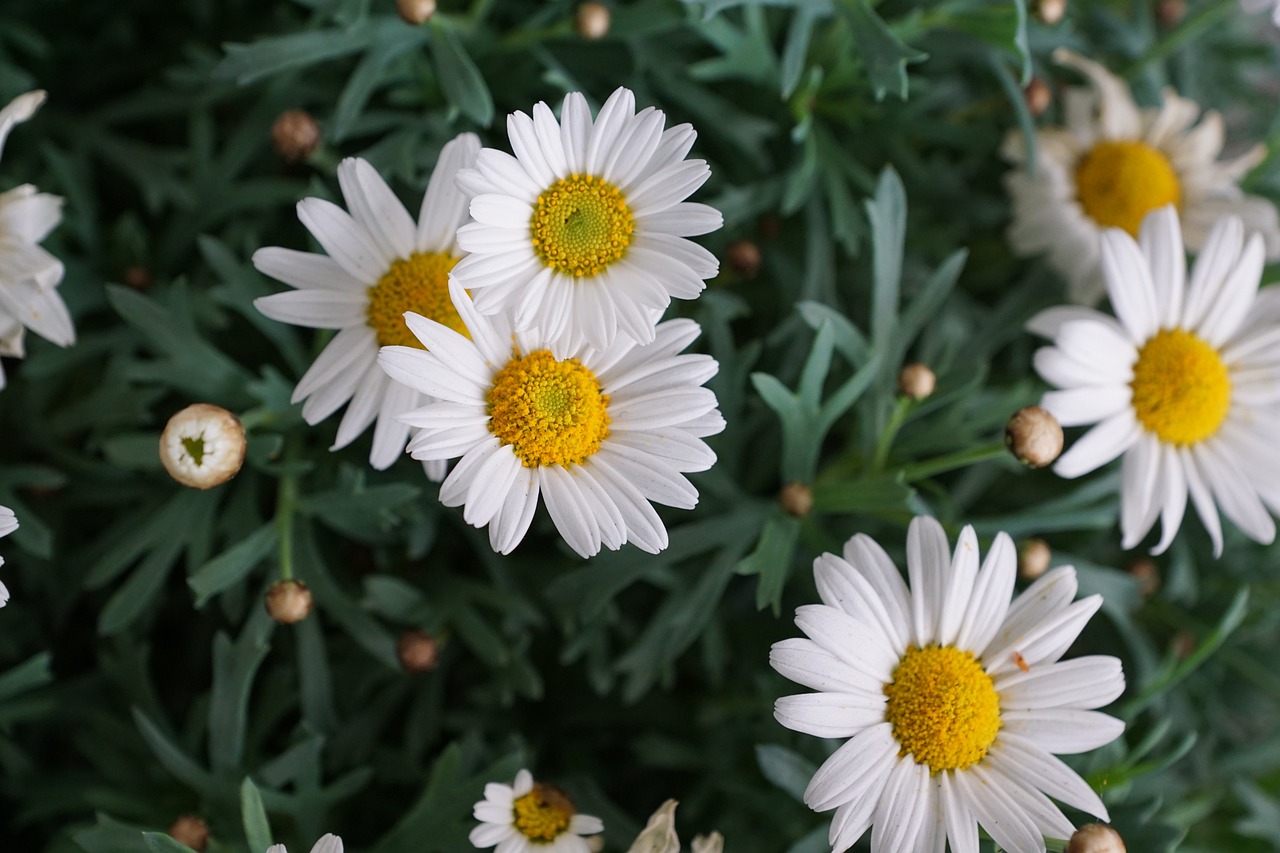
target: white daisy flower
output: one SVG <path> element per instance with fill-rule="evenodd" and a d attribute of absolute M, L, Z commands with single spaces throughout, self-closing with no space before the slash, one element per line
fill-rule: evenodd
<path fill-rule="evenodd" d="M 343 843 L 340 838 L 332 834 L 327 834 L 319 839 L 311 849 L 311 853 L 343 853 Z M 275 844 L 268 848 L 264 853 L 288 853 L 284 844 Z"/>
<path fill-rule="evenodd" d="M 0 537 L 5 536 L 17 529 L 19 525 L 12 510 L 4 506 L 0 506 Z M 4 584 L 0 581 L 0 607 L 3 607 L 9 601 L 9 593 Z M 0 556 L 0 566 L 3 566 L 4 560 Z"/>
<path fill-rule="evenodd" d="M 948 842 L 953 853 L 978 853 L 978 825 L 1009 853 L 1045 853 L 1045 837 L 1067 839 L 1075 829 L 1048 797 L 1106 819 L 1107 810 L 1093 789 L 1052 753 L 1079 753 L 1102 746 L 1122 733 L 1123 722 L 1092 710 L 1115 700 L 1125 689 L 1120 660 L 1106 655 L 1058 661 L 1102 602 L 1097 594 L 1073 603 L 1077 588 L 1074 568 L 1056 567 L 1011 603 L 1017 558 L 1009 536 L 999 533 L 979 570 L 979 548 L 973 528 L 964 527 L 952 556 L 943 527 L 930 517 L 914 519 L 907 537 L 909 588 L 888 556 L 873 539 L 860 534 L 847 541 L 842 558 L 826 553 L 813 563 L 821 604 L 799 607 L 795 621 L 808 638 L 783 640 L 772 647 L 770 662 L 785 677 L 821 692 L 783 697 L 775 705 L 775 718 L 790 729 L 820 737 L 850 739 L 824 762 L 806 788 L 805 802 L 816 811 L 836 809 L 829 836 L 834 851 L 846 851 L 873 826 L 872 851 L 941 851 Z"/>
<path fill-rule="evenodd" d="M 1265 252 L 1262 235 L 1248 236 L 1239 218 L 1226 217 L 1213 228 L 1186 281 L 1186 263 L 1176 211 L 1165 207 L 1146 218 L 1138 243 L 1118 228 L 1104 231 L 1101 240 L 1102 267 L 1115 318 L 1087 308 L 1057 307 L 1033 316 L 1027 328 L 1054 341 L 1035 353 L 1035 367 L 1044 379 L 1061 390 L 1046 393 L 1041 404 L 1065 426 L 1097 424 L 1060 458 L 1053 469 L 1064 478 L 1081 476 L 1124 454 L 1121 520 L 1124 547 L 1132 549 L 1161 517 L 1162 535 L 1152 554 L 1167 549 L 1182 522 L 1188 493 L 1220 556 L 1224 542 L 1215 505 L 1254 541 L 1270 543 L 1276 527 L 1266 508 L 1280 514 L 1280 463 L 1274 441 L 1280 434 L 1280 287 L 1258 288 Z"/>
<path fill-rule="evenodd" d="M 487 783 L 484 790 L 485 799 L 475 804 L 473 815 L 482 823 L 471 831 L 469 839 L 476 848 L 496 847 L 499 853 L 588 853 L 592 849 L 584 837 L 603 832 L 603 822 L 597 817 L 577 813 L 567 795 L 555 787 L 535 781 L 528 770 L 522 769 L 517 774 L 514 785 Z"/>
<path fill-rule="evenodd" d="M 25 356 L 24 333 L 28 328 L 59 346 L 68 346 L 75 342 L 75 330 L 69 311 L 56 289 L 64 274 L 63 264 L 38 245 L 60 222 L 62 198 L 39 192 L 29 183 L 0 194 L 0 355 L 18 357 Z M 0 153 L 11 128 L 31 118 L 46 98 L 46 92 L 38 90 L 21 95 L 0 110 Z M 5 386 L 4 372 L 0 367 L 0 389 Z"/>
<path fill-rule="evenodd" d="M 619 87 L 604 104 L 594 124 L 582 93 L 565 96 L 559 124 L 545 102 L 535 105 L 532 118 L 521 111 L 508 116 L 508 131 L 515 157 L 493 149 L 482 150 L 473 169 L 459 173 L 459 184 L 474 197 L 469 208 L 475 221 L 459 230 L 459 245 L 471 255 L 455 267 L 453 275 L 471 291 L 481 314 L 512 313 L 517 332 L 538 328 L 558 358 L 578 349 L 584 341 L 597 349 L 607 348 L 617 335 L 642 344 L 653 342 L 655 322 L 672 298 L 695 299 L 718 270 L 718 260 L 704 248 L 683 238 L 708 233 L 722 227 L 722 214 L 707 205 L 682 201 L 705 182 L 711 171 L 704 160 L 684 160 L 697 135 L 687 123 L 664 130 L 665 113 L 650 107 L 636 113 L 633 92 Z"/>
<path fill-rule="evenodd" d="M 1093 88 L 1069 88 L 1062 98 L 1066 127 L 1042 128 L 1036 135 L 1038 157 L 1033 166 L 1025 161 L 1025 142 L 1020 132 L 1009 133 L 1001 152 L 1018 167 L 1005 178 L 1014 209 L 1008 236 L 1015 253 L 1026 255 L 1048 252 L 1050 264 L 1068 279 L 1070 301 L 1094 305 L 1104 293 L 1097 236 L 1106 228 L 1122 228 L 1135 238 L 1146 214 L 1171 203 L 1180 209 L 1183 241 L 1194 251 L 1203 248 L 1211 226 L 1224 215 L 1237 215 L 1262 235 L 1268 258 L 1280 258 L 1280 216 L 1267 200 L 1241 192 L 1238 181 L 1266 156 L 1261 144 L 1231 161 L 1218 161 L 1224 138 L 1223 120 L 1212 110 L 1200 117 L 1200 107 L 1166 88 L 1160 108 L 1138 109 L 1125 83 L 1097 64 L 1062 48 L 1054 52 L 1055 61 L 1084 73 Z"/>
<path fill-rule="evenodd" d="M 428 184 L 417 223 L 370 164 L 359 158 L 344 159 L 337 169 L 339 182 L 350 213 L 323 199 L 307 198 L 298 203 L 298 216 L 329 256 L 275 247 L 259 249 L 252 258 L 258 270 L 298 289 L 260 298 L 253 304 L 267 317 L 295 325 L 339 330 L 296 386 L 292 402 L 305 401 L 301 414 L 310 425 L 318 423 L 349 402 L 331 450 L 347 446 L 376 421 L 370 459 L 373 468 L 386 469 L 401 455 L 411 429 L 396 417 L 424 403 L 418 392 L 390 381 L 375 364 L 379 347 L 389 345 L 419 346 L 402 321 L 403 312 L 415 311 L 460 331 L 464 330 L 448 296 L 448 274 L 462 255 L 456 244 L 457 227 L 466 220 L 466 199 L 454 184 L 457 172 L 473 163 L 480 144 L 475 134 L 463 133 L 444 146 Z M 428 467 L 428 477 L 439 482 L 446 468 L 441 462 Z"/>
<path fill-rule="evenodd" d="M 450 289 L 471 338 L 435 322 L 410 313 L 405 320 L 426 348 L 384 347 L 378 359 L 391 378 L 438 400 L 401 418 L 420 430 L 407 447 L 415 459 L 438 460 L 462 457 L 440 489 L 440 500 L 447 506 L 465 505 L 464 520 L 476 527 L 488 526 L 493 549 L 507 554 L 524 538 L 541 494 L 554 524 L 571 547 L 584 558 L 631 541 L 646 552 L 657 553 L 668 545 L 667 533 L 650 501 L 690 510 L 697 502 L 697 491 L 682 474 L 710 469 L 716 456 L 701 439 L 724 428 L 714 392 L 700 386 L 715 374 L 719 365 L 708 355 L 678 354 L 701 333 L 695 321 L 680 319 L 659 324 L 653 342 L 644 348 L 621 336 L 604 351 L 585 347 L 568 357 L 556 358 L 547 339 L 536 332 L 513 333 L 506 316 L 482 317 L 456 279 Z"/>

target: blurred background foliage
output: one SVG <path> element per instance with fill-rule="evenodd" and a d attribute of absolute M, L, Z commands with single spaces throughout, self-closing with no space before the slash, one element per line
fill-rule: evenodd
<path fill-rule="evenodd" d="M 1280 47 L 1263 17 L 1246 18 L 1233 0 L 1072 0 L 1061 23 L 1046 24 L 1020 0 L 644 0 L 613 3 L 605 37 L 583 38 L 568 0 L 442 0 L 429 23 L 409 25 L 389 0 L 128 0 L 118 3 L 6 0 L 0 6 L 0 102 L 33 87 L 50 91 L 49 104 L 11 137 L 0 165 L 0 189 L 28 181 L 66 198 L 65 223 L 44 244 L 68 265 L 62 292 L 76 317 L 79 343 L 64 351 L 33 338 L 0 397 L 0 503 L 16 510 L 22 528 L 0 545 L 13 600 L 0 616 L 0 848 L 55 853 L 182 851 L 160 834 L 181 814 L 201 815 L 212 831 L 208 850 L 259 853 L 269 839 L 304 851 L 325 831 L 373 853 L 463 850 L 483 784 L 529 766 L 605 821 L 608 850 L 624 850 L 651 810 L 675 796 L 682 834 L 720 828 L 731 851 L 824 851 L 828 819 L 799 802 L 805 782 L 833 745 L 786 731 L 771 720 L 772 699 L 797 689 L 767 667 L 768 645 L 795 632 L 790 611 L 815 599 L 811 559 L 866 531 L 901 559 L 909 516 L 929 512 L 948 524 L 1043 538 L 1107 604 L 1072 652 L 1122 656 L 1130 684 L 1117 709 L 1130 728 L 1113 746 L 1069 761 L 1102 791 L 1132 851 L 1280 851 L 1280 552 L 1233 536 L 1216 562 L 1197 520 L 1154 562 L 1119 549 L 1116 469 L 1074 481 L 1023 468 L 1000 448 L 1004 419 L 1040 395 L 1025 318 L 1064 297 L 1062 283 L 1040 260 L 1013 259 L 1001 235 L 1009 217 L 997 147 L 1006 131 L 1035 123 L 1022 94 L 1033 74 L 1055 90 L 1074 79 L 1047 58 L 1061 44 L 1107 63 L 1149 104 L 1167 84 L 1226 115 L 1233 150 L 1263 139 L 1280 150 Z M 259 245 L 309 246 L 292 206 L 301 196 L 335 197 L 334 166 L 345 155 L 369 158 L 414 210 L 441 144 L 466 129 L 505 149 L 504 115 L 580 89 L 597 105 L 619 84 L 700 131 L 695 150 L 714 170 L 699 198 L 723 210 L 726 228 L 704 240 L 726 262 L 702 299 L 672 309 L 701 321 L 728 430 L 712 441 L 720 463 L 694 479 L 703 497 L 695 512 L 666 514 L 672 546 L 656 558 L 630 548 L 583 563 L 562 544 L 544 516 L 513 557 L 498 558 L 406 457 L 385 473 L 368 469 L 368 437 L 331 454 L 336 418 L 309 429 L 288 396 L 327 336 L 263 319 L 250 303 L 277 288 L 247 261 Z M 168 415 L 196 400 L 230 407 L 250 430 L 249 460 L 237 479 L 206 494 L 187 491 L 164 476 L 154 448 Z M 316 613 L 296 626 L 275 625 L 260 606 L 285 546 L 316 599 Z M 307 158 L 289 163 L 270 144 L 273 120 L 294 107 L 317 118 L 324 140 Z M 438 641 L 439 667 L 421 674 L 403 670 L 396 643 L 413 629 Z M 905 361 L 927 362 L 939 377 L 938 392 L 918 404 L 899 397 L 896 376 Z M 813 485 L 814 509 L 802 518 L 783 512 L 776 495 L 791 480 Z M 1280 164 L 1274 155 L 1248 178 L 1251 191 L 1280 198 Z"/>

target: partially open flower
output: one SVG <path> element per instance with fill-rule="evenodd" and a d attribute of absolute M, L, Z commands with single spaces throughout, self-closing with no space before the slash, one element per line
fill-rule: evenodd
<path fill-rule="evenodd" d="M 1016 411 L 1007 423 L 1005 436 L 1006 444 L 1017 459 L 1032 468 L 1040 468 L 1049 465 L 1061 454 L 1064 442 L 1062 427 L 1054 416 L 1040 406 L 1028 406 Z"/>
<path fill-rule="evenodd" d="M 305 619 L 311 613 L 313 606 L 312 594 L 306 585 L 297 580 L 281 580 L 272 585 L 265 596 L 265 607 L 272 619 L 281 624 L 295 624 Z"/>
<path fill-rule="evenodd" d="M 723 853 L 724 845 L 724 840 L 722 835 L 718 832 L 714 832 L 706 836 L 700 835 L 696 836 L 692 843 L 692 853 Z"/>
<path fill-rule="evenodd" d="M 196 489 L 208 489 L 228 481 L 238 473 L 244 460 L 247 445 L 243 426 L 235 415 L 221 407 L 209 404 L 199 403 L 188 406 L 171 417 L 160 437 L 159 454 L 165 469 L 179 483 Z"/>
<path fill-rule="evenodd" d="M 1115 830 L 1108 826 L 1094 823 L 1083 826 L 1073 834 L 1066 849 L 1066 853 L 1126 853 L 1126 847 L 1121 836 Z"/>
<path fill-rule="evenodd" d="M 199 853 L 206 849 L 210 835 L 210 831 L 206 822 L 198 816 L 190 815 L 184 815 L 177 818 L 168 829 L 168 835 L 176 841 Z"/>

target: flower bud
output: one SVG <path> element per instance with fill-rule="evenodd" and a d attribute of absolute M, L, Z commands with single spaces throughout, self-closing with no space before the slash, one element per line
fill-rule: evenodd
<path fill-rule="evenodd" d="M 141 264 L 133 264 L 126 268 L 122 274 L 122 282 L 134 290 L 143 291 L 149 290 L 152 285 L 153 279 L 150 270 L 145 266 Z"/>
<path fill-rule="evenodd" d="M 199 853 L 206 849 L 210 835 L 209 827 L 200 817 L 192 815 L 185 815 L 177 818 L 168 829 L 168 835 L 174 840 Z"/>
<path fill-rule="evenodd" d="M 1148 597 L 1156 592 L 1160 587 L 1161 579 L 1158 567 L 1154 561 L 1146 557 L 1139 557 L 1128 566 L 1127 571 L 1129 575 L 1139 582 L 1139 590 L 1144 597 Z"/>
<path fill-rule="evenodd" d="M 679 853 L 680 843 L 674 826 L 674 813 L 678 802 L 673 799 L 669 799 L 651 816 L 644 830 L 637 836 L 627 853 Z"/>
<path fill-rule="evenodd" d="M 1039 406 L 1027 406 L 1014 413 L 1007 423 L 1005 437 L 1006 444 L 1017 459 L 1032 468 L 1040 468 L 1051 464 L 1062 452 L 1064 440 L 1061 426 L 1053 415 Z"/>
<path fill-rule="evenodd" d="M 1066 848 L 1066 853 L 1126 853 L 1126 847 L 1119 833 L 1110 827 L 1100 824 L 1088 824 L 1079 828 L 1072 836 Z"/>
<path fill-rule="evenodd" d="M 1185 0 L 1160 0 L 1156 9 L 1157 18 L 1162 27 L 1166 29 L 1172 29 L 1179 25 L 1186 16 L 1187 6 Z"/>
<path fill-rule="evenodd" d="M 713 832 L 707 836 L 699 835 L 694 838 L 692 842 L 692 853 L 723 853 L 724 845 L 724 840 L 722 835 L 718 832 Z"/>
<path fill-rule="evenodd" d="M 222 407 L 198 402 L 185 408 L 170 418 L 159 440 L 159 455 L 164 466 L 172 478 L 184 485 L 199 489 L 208 489 L 228 481 L 238 473 L 244 460 L 247 445 L 243 426 L 235 415 Z"/>
<path fill-rule="evenodd" d="M 1030 538 L 1023 541 L 1018 548 L 1018 575 L 1026 580 L 1034 580 L 1044 574 L 1049 567 L 1051 559 L 1051 551 L 1044 539 Z"/>
<path fill-rule="evenodd" d="M 291 109 L 279 114 L 271 129 L 272 143 L 278 153 L 288 162 L 292 162 L 303 159 L 311 155 L 319 145 L 321 138 L 320 126 L 309 113 L 300 109 Z"/>
<path fill-rule="evenodd" d="M 899 389 L 902 395 L 910 399 L 917 401 L 923 400 L 932 395 L 936 387 L 936 375 L 927 365 L 919 363 L 912 363 L 904 366 L 900 372 L 898 378 Z"/>
<path fill-rule="evenodd" d="M 1039 0 L 1036 7 L 1036 15 L 1042 22 L 1049 25 L 1053 25 L 1061 21 L 1065 14 L 1067 4 L 1067 0 Z"/>
<path fill-rule="evenodd" d="M 606 5 L 596 2 L 584 2 L 577 7 L 575 18 L 576 29 L 580 36 L 589 40 L 597 40 L 608 34 L 611 23 L 611 13 Z"/>
<path fill-rule="evenodd" d="M 428 632 L 421 630 L 408 630 L 403 633 L 397 643 L 397 655 L 404 671 L 408 673 L 419 673 L 433 670 L 438 666 L 439 648 L 437 640 Z"/>
<path fill-rule="evenodd" d="M 779 503 L 785 512 L 797 518 L 806 516 L 813 508 L 813 497 L 811 488 L 806 484 L 798 482 L 792 482 L 783 486 L 779 493 Z"/>
<path fill-rule="evenodd" d="M 397 0 L 397 10 L 401 18 L 407 23 L 414 25 L 420 25 L 426 23 L 437 11 L 437 0 Z"/>
<path fill-rule="evenodd" d="M 313 606 L 312 595 L 306 585 L 297 580 L 282 580 L 272 584 L 265 597 L 265 607 L 272 619 L 281 624 L 295 624 L 306 618 L 311 613 Z"/>
<path fill-rule="evenodd" d="M 758 246 L 750 240 L 744 239 L 733 242 L 726 248 L 725 258 L 729 266 L 746 278 L 754 278 L 758 271 L 762 261 L 762 255 Z"/>
<path fill-rule="evenodd" d="M 1033 116 L 1038 117 L 1045 113 L 1052 103 L 1053 97 L 1052 90 L 1044 80 L 1038 77 L 1033 77 L 1024 89 L 1024 101 L 1029 111 Z"/>

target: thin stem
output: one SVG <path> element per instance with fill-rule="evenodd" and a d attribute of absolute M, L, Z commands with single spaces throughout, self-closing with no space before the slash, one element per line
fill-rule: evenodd
<path fill-rule="evenodd" d="M 895 438 L 905 420 L 906 416 L 913 404 L 912 400 L 904 396 L 899 396 L 896 400 L 888 422 L 878 438 L 874 449 L 870 468 L 871 472 L 878 472 L 884 469 Z"/>
<path fill-rule="evenodd" d="M 298 487 L 296 469 L 292 462 L 296 455 L 293 451 L 293 442 L 287 442 L 284 456 L 285 461 L 277 495 L 276 516 L 276 525 L 279 532 L 279 554 L 280 576 L 282 580 L 293 580 L 293 522 L 297 505 Z"/>
<path fill-rule="evenodd" d="M 1008 455 L 1008 450 L 1002 440 L 956 453 L 943 456 L 906 466 L 901 469 L 906 482 L 913 482 L 955 469 L 964 467 Z"/>
<path fill-rule="evenodd" d="M 1184 19 L 1178 27 L 1136 59 L 1126 71 L 1125 77 L 1152 63 L 1166 58 L 1197 37 L 1203 32 L 1216 25 L 1224 18 L 1238 8 L 1237 0 L 1215 0 L 1217 1 L 1201 8 Z"/>

